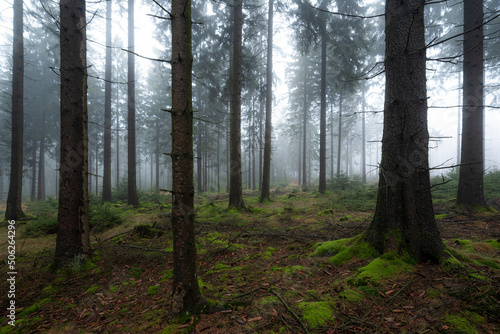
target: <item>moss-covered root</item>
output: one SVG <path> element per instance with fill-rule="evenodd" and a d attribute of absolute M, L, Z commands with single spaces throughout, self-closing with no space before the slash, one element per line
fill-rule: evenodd
<path fill-rule="evenodd" d="M 315 245 L 315 251 L 311 256 L 330 256 L 330 262 L 333 264 L 339 265 L 347 262 L 354 257 L 363 258 L 376 258 L 379 254 L 366 240 L 366 234 L 363 233 L 359 235 L 351 238 L 323 242 Z"/>

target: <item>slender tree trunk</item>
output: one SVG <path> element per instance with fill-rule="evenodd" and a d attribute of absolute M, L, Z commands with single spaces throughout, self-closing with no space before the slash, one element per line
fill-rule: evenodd
<path fill-rule="evenodd" d="M 266 107 L 265 130 L 264 158 L 263 167 L 263 177 L 261 189 L 260 202 L 263 202 L 270 199 L 270 169 L 271 161 L 272 117 L 272 60 L 273 38 L 273 0 L 269 0 L 268 23 L 267 63 L 266 76 Z"/>
<path fill-rule="evenodd" d="M 307 91 L 307 72 L 308 68 L 307 63 L 307 56 L 304 56 L 304 78 L 303 83 L 304 87 L 303 96 L 303 114 L 302 143 L 303 147 L 302 152 L 302 170 L 303 174 L 302 181 L 302 186 L 308 186 L 307 171 L 307 125 L 308 120 Z"/>
<path fill-rule="evenodd" d="M 400 253 L 405 250 L 418 261 L 439 263 L 444 247 L 434 217 L 430 188 L 428 150 L 426 71 L 424 8 L 422 0 L 411 0 L 403 2 L 399 0 L 386 0 L 386 56 L 385 60 L 386 78 L 384 118 L 384 128 L 382 144 L 382 157 L 377 202 L 373 220 L 367 231 L 368 241 L 381 253 L 396 251 Z"/>
<path fill-rule="evenodd" d="M 334 127 L 333 106 L 333 101 L 330 101 L 330 164 L 331 166 L 330 175 L 332 182 L 334 179 L 334 131 Z"/>
<path fill-rule="evenodd" d="M 464 61 L 463 68 L 464 72 L 463 99 L 463 118 L 461 163 L 457 196 L 457 204 L 472 206 L 487 206 L 484 196 L 483 178 L 484 174 L 484 131 L 483 127 L 484 117 L 484 87 L 484 69 L 483 64 L 484 58 L 483 39 L 483 0 L 466 0 L 464 4 L 464 31 L 471 31 L 464 35 Z"/>
<path fill-rule="evenodd" d="M 366 95 L 365 97 L 366 92 L 366 88 L 364 87 L 363 86 L 362 97 L 362 129 L 361 150 L 361 170 L 362 182 L 366 184 L 366 129 L 365 125 L 366 121 L 366 110 L 365 112 L 366 104 Z"/>
<path fill-rule="evenodd" d="M 201 132 L 200 130 L 197 136 L 197 154 L 196 158 L 197 172 L 197 187 L 198 193 L 202 193 L 203 192 L 202 185 L 202 161 L 201 154 L 202 156 L 201 145 Z"/>
<path fill-rule="evenodd" d="M 128 51 L 129 49 L 128 58 L 128 114 L 127 118 L 128 150 L 128 199 L 127 201 L 128 205 L 139 206 L 139 201 L 137 193 L 136 166 L 136 142 L 135 119 L 135 55 L 131 52 L 135 52 L 135 47 L 134 8 L 134 0 L 128 0 Z"/>
<path fill-rule="evenodd" d="M 61 62 L 60 66 L 61 92 L 60 122 L 61 126 L 59 206 L 58 213 L 58 229 L 55 254 L 55 266 L 59 267 L 82 261 L 90 255 L 90 245 L 88 211 L 88 138 L 87 107 L 87 73 L 86 50 L 86 17 L 85 0 L 60 0 L 60 36 Z"/>
<path fill-rule="evenodd" d="M 342 141 L 342 122 L 343 96 L 343 92 L 341 88 L 340 90 L 339 103 L 339 115 L 338 136 L 338 140 L 337 161 L 337 177 L 338 177 L 342 174 L 341 165 L 341 161 Z"/>
<path fill-rule="evenodd" d="M 159 141 L 160 133 L 160 120 L 158 119 L 156 124 L 155 127 L 156 134 L 155 139 L 155 166 L 156 182 L 155 187 L 156 191 L 159 191 L 160 187 L 160 139 Z"/>
<path fill-rule="evenodd" d="M 117 114 L 117 119 L 116 144 L 116 187 L 119 187 L 120 181 L 120 161 L 119 157 L 120 151 L 119 146 L 120 148 L 119 141 L 120 143 L 119 122 L 119 118 Z"/>
<path fill-rule="evenodd" d="M 191 0 L 173 0 L 171 13 L 172 31 L 172 108 L 171 112 L 172 124 L 172 159 L 173 189 L 172 226 L 174 244 L 173 249 L 174 261 L 173 265 L 172 310 L 174 314 L 200 312 L 206 303 L 200 292 L 197 276 L 197 263 L 194 224 L 194 196 L 193 173 L 193 120 L 192 97 L 192 65 L 193 59 L 191 41 Z"/>
<path fill-rule="evenodd" d="M 23 28 L 23 0 L 14 0 L 13 57 L 12 97 L 11 131 L 12 135 L 11 140 L 11 156 L 9 189 L 6 206 L 5 220 L 17 220 L 26 216 L 22 209 L 22 191 L 23 169 L 23 144 L 24 122 L 23 99 L 24 69 L 24 51 Z"/>
<path fill-rule="evenodd" d="M 35 201 L 36 197 L 36 188 L 37 180 L 36 176 L 37 156 L 37 144 L 36 140 L 32 140 L 32 145 L 31 170 L 32 168 L 31 175 L 31 186 L 30 199 L 32 202 Z"/>
<path fill-rule="evenodd" d="M 104 202 L 112 202 L 111 177 L 111 127 L 112 121 L 111 108 L 112 86 L 111 88 L 112 72 L 112 50 L 111 46 L 112 42 L 112 1 L 108 0 L 106 3 L 106 49 L 105 82 L 104 134 L 103 168 L 103 177 L 102 200 Z"/>
<path fill-rule="evenodd" d="M 460 162 L 461 156 L 460 158 L 461 152 L 461 113 L 460 106 L 459 108 L 458 106 L 457 119 L 457 160 L 456 164 L 459 165 L 461 161 Z M 458 101 L 457 105 L 459 106 L 462 102 L 461 92 L 463 88 L 461 80 L 461 73 L 459 70 L 458 77 Z"/>
<path fill-rule="evenodd" d="M 322 23 L 321 30 L 321 94 L 320 101 L 321 99 L 320 112 L 320 141 L 319 164 L 319 186 L 318 190 L 322 195 L 326 190 L 326 63 L 327 39 L 326 18 L 321 14 Z"/>
<path fill-rule="evenodd" d="M 4 199 L 4 181 L 3 164 L 1 160 L 0 163 L 0 201 L 3 201 Z"/>
<path fill-rule="evenodd" d="M 39 152 L 38 169 L 38 181 L 37 200 L 44 200 L 46 196 L 45 185 L 45 139 L 42 134 L 42 138 L 40 140 Z M 41 124 L 43 131 L 45 128 L 45 111 L 42 111 L 42 117 Z"/>
<path fill-rule="evenodd" d="M 242 190 L 241 133 L 241 91 L 242 69 L 242 28 L 243 24 L 242 5 L 242 0 L 235 0 L 234 7 L 233 53 L 232 88 L 231 96 L 230 129 L 230 167 L 229 208 L 235 208 L 238 210 L 244 209 L 245 205 L 243 201 Z"/>

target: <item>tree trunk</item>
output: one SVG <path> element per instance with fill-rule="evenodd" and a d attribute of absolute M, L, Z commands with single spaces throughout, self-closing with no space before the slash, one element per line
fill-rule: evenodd
<path fill-rule="evenodd" d="M 137 193 L 136 166 L 136 148 L 135 113 L 135 55 L 131 52 L 135 51 L 134 30 L 134 0 L 128 0 L 128 48 L 129 52 L 128 53 L 128 103 L 127 127 L 128 141 L 128 198 L 127 203 L 136 207 L 139 205 L 139 201 Z"/>
<path fill-rule="evenodd" d="M 174 261 L 173 265 L 172 310 L 174 314 L 200 312 L 206 303 L 200 292 L 197 276 L 197 262 L 194 223 L 194 195 L 193 172 L 193 121 L 192 98 L 192 66 L 193 58 L 192 54 L 191 21 L 191 0 L 173 0 L 171 13 L 172 31 L 172 108 L 171 112 L 172 126 L 172 159 L 173 189 L 172 226 L 174 244 L 173 249 Z"/>
<path fill-rule="evenodd" d="M 307 56 L 304 56 L 304 78 L 303 83 L 304 87 L 303 96 L 303 120 L 302 137 L 303 135 L 302 142 L 303 147 L 302 152 L 302 170 L 303 174 L 302 179 L 302 186 L 308 186 L 307 171 L 307 125 L 308 120 L 307 91 L 307 72 L 308 68 L 307 63 Z"/>
<path fill-rule="evenodd" d="M 120 166 L 120 161 L 119 157 L 120 151 L 119 146 L 120 148 L 119 141 L 120 143 L 119 122 L 119 117 L 117 114 L 117 120 L 116 124 L 117 128 L 116 133 L 116 187 L 118 188 L 120 184 L 120 171 L 119 164 Z"/>
<path fill-rule="evenodd" d="M 463 116 L 461 164 L 459 175 L 459 182 L 457 196 L 457 204 L 472 206 L 487 206 L 484 196 L 483 182 L 484 170 L 484 149 L 483 145 L 484 137 L 483 122 L 484 116 L 483 97 L 484 75 L 483 60 L 484 56 L 483 45 L 483 0 L 469 0 L 464 2 L 464 31 L 471 31 L 464 35 L 464 59 L 463 68 L 464 72 L 463 99 Z"/>
<path fill-rule="evenodd" d="M 111 85 L 112 75 L 112 50 L 111 46 L 112 42 L 112 1 L 106 1 L 106 54 L 105 77 L 105 93 L 104 128 L 104 140 L 103 163 L 103 177 L 102 200 L 104 202 L 112 202 L 111 177 L 111 126 L 112 122 L 111 117 L 111 105 L 112 89 Z"/>
<path fill-rule="evenodd" d="M 156 191 L 159 191 L 160 187 L 160 167 L 159 169 L 160 163 L 160 144 L 159 140 L 160 134 L 160 127 L 159 125 L 160 121 L 158 118 L 156 126 L 155 127 L 156 134 L 155 141 L 155 167 L 156 181 L 155 187 Z"/>
<path fill-rule="evenodd" d="M 361 170 L 362 182 L 366 184 L 366 131 L 365 124 L 366 110 L 365 112 L 366 104 L 366 99 L 365 92 L 366 94 L 366 89 L 367 88 L 363 87 L 362 96 L 362 129 L 361 150 Z"/>
<path fill-rule="evenodd" d="M 31 170 L 32 168 L 31 175 L 31 188 L 30 199 L 31 201 L 35 201 L 36 197 L 36 188 L 37 180 L 36 176 L 37 156 L 37 143 L 35 139 L 33 139 L 32 142 L 32 147 Z"/>
<path fill-rule="evenodd" d="M 425 34 L 424 25 L 424 7 L 421 0 L 411 0 L 404 2 L 397 0 L 386 0 L 386 77 L 384 121 L 384 128 L 382 144 L 382 158 L 376 209 L 373 220 L 367 231 L 367 239 L 380 253 L 405 250 L 418 261 L 439 263 L 444 247 L 434 217 L 430 188 L 428 157 L 428 146 L 426 72 Z"/>
<path fill-rule="evenodd" d="M 56 242 L 55 259 L 56 268 L 82 261 L 90 255 L 90 245 L 88 211 L 88 134 L 87 111 L 87 74 L 86 51 L 86 17 L 85 0 L 60 0 L 60 45 L 61 61 L 60 65 L 61 91 L 60 123 L 61 127 L 59 207 L 58 212 L 58 229 Z"/>
<path fill-rule="evenodd" d="M 269 0 L 268 23 L 267 59 L 266 80 L 266 106 L 265 129 L 264 157 L 263 166 L 263 175 L 260 198 L 260 202 L 269 201 L 270 191 L 270 168 L 271 164 L 272 116 L 272 66 L 273 32 L 273 0 Z"/>
<path fill-rule="evenodd" d="M 326 190 L 326 50 L 327 40 L 326 19 L 324 15 L 320 15 L 322 21 L 321 25 L 321 94 L 320 101 L 321 99 L 320 112 L 320 140 L 319 163 L 319 186 L 318 190 L 322 195 Z"/>
<path fill-rule="evenodd" d="M 233 53 L 232 86 L 231 99 L 230 122 L 230 167 L 229 208 L 235 208 L 239 210 L 246 208 L 243 201 L 242 190 L 241 142 L 241 91 L 242 69 L 242 28 L 243 24 L 242 5 L 242 0 L 235 0 L 234 7 Z"/>
<path fill-rule="evenodd" d="M 342 141 L 342 121 L 343 97 L 343 93 L 342 89 L 340 89 L 339 104 L 339 114 L 338 135 L 338 139 L 337 160 L 337 169 L 336 173 L 338 178 L 342 173 L 341 166 L 341 161 Z"/>
<path fill-rule="evenodd" d="M 42 133 L 42 137 L 40 140 L 39 154 L 38 169 L 38 181 L 37 200 L 44 200 L 46 196 L 45 187 L 45 139 Z M 42 117 L 41 124 L 43 131 L 46 127 L 45 122 L 45 111 L 42 111 Z"/>
<path fill-rule="evenodd" d="M 22 209 L 22 190 L 23 168 L 23 143 L 24 123 L 23 100 L 24 70 L 24 51 L 23 28 L 23 0 L 14 0 L 13 49 L 13 66 L 12 89 L 12 103 L 11 126 L 12 135 L 11 146 L 10 183 L 6 206 L 5 219 L 10 220 L 17 220 L 26 216 Z"/>

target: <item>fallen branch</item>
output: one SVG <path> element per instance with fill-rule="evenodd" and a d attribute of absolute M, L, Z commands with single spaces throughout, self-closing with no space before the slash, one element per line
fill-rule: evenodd
<path fill-rule="evenodd" d="M 116 247 L 121 247 L 137 249 L 145 251 L 154 252 L 158 252 L 168 254 L 172 254 L 172 252 L 159 249 L 152 248 L 148 247 L 143 247 L 131 245 L 125 245 L 121 244 L 123 245 L 113 245 Z"/>
<path fill-rule="evenodd" d="M 268 291 L 276 296 L 283 304 L 286 308 L 300 324 L 304 330 L 305 333 L 307 334 L 309 333 L 307 328 L 300 318 L 288 305 L 279 294 L 275 291 L 271 289 L 268 289 Z"/>

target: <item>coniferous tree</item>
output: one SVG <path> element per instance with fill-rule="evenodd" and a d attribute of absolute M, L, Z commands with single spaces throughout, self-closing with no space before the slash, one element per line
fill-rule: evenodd
<path fill-rule="evenodd" d="M 103 202 L 109 202 L 112 200 L 111 181 L 111 125 L 112 121 L 111 116 L 111 101 L 112 93 L 111 89 L 112 69 L 112 51 L 111 47 L 112 39 L 112 0 L 106 0 L 106 52 L 105 75 L 105 93 L 104 128 L 103 176 L 102 199 Z"/>
<path fill-rule="evenodd" d="M 172 126 L 172 161 L 173 187 L 172 228 L 174 244 L 173 248 L 174 260 L 173 268 L 172 309 L 173 313 L 198 312 L 205 306 L 206 302 L 201 294 L 196 273 L 197 269 L 197 264 L 194 222 L 193 148 L 193 120 L 192 97 L 192 64 L 193 60 L 191 38 L 191 0 L 173 0 L 171 12 L 172 32 L 172 108 L 171 112 Z"/>
<path fill-rule="evenodd" d="M 270 190 L 270 180 L 271 158 L 271 154 L 272 112 L 272 80 L 273 76 L 272 72 L 273 38 L 273 0 L 269 0 L 268 25 L 267 50 L 266 86 L 266 107 L 264 149 L 262 179 L 260 199 L 260 203 L 266 200 L 269 200 Z"/>
<path fill-rule="evenodd" d="M 464 25 L 463 56 L 464 60 L 463 65 L 464 76 L 463 85 L 463 107 L 461 163 L 457 196 L 457 204 L 469 206 L 486 206 L 483 184 L 484 168 L 484 132 L 483 128 L 484 116 L 484 70 L 483 4 L 483 0 L 466 0 L 464 4 Z"/>
<path fill-rule="evenodd" d="M 232 73 L 231 86 L 230 123 L 230 137 L 229 188 L 229 208 L 235 208 L 238 210 L 244 209 L 245 205 L 243 201 L 242 188 L 242 173 L 241 150 L 241 97 L 242 75 L 242 29 L 243 25 L 242 0 L 234 0 L 233 4 L 234 14 L 233 43 Z"/>
<path fill-rule="evenodd" d="M 22 191 L 23 169 L 23 148 L 24 126 L 23 96 L 24 74 L 24 53 L 23 22 L 23 0 L 14 0 L 14 11 L 13 48 L 13 65 L 12 88 L 12 98 L 11 129 L 12 133 L 11 140 L 11 157 L 10 180 L 9 189 L 6 206 L 5 218 L 9 220 L 16 220 L 24 217 L 25 215 L 22 209 Z"/>
<path fill-rule="evenodd" d="M 139 202 L 137 191 L 136 164 L 136 117 L 135 90 L 136 86 L 135 69 L 135 49 L 134 6 L 135 0 L 128 0 L 128 75 L 127 84 L 128 90 L 127 137 L 128 169 L 127 173 L 128 177 L 127 190 L 127 202 L 129 205 L 138 206 Z"/>
<path fill-rule="evenodd" d="M 58 214 L 58 227 L 55 256 L 55 266 L 59 267 L 80 261 L 90 255 L 90 247 L 88 207 L 88 150 L 87 117 L 87 74 L 86 51 L 86 13 L 85 0 L 60 0 L 60 48 L 61 62 L 60 66 L 61 92 L 60 120 L 61 124 L 59 205 Z"/>
<path fill-rule="evenodd" d="M 377 201 L 374 217 L 367 231 L 368 241 L 381 253 L 404 249 L 418 261 L 439 263 L 444 248 L 434 216 L 430 188 L 428 155 L 427 104 L 426 77 L 426 58 L 424 16 L 424 7 L 421 0 L 412 0 L 404 2 L 397 0 L 387 0 L 385 12 L 386 24 L 386 53 L 385 58 L 386 80 L 382 153 Z"/>

